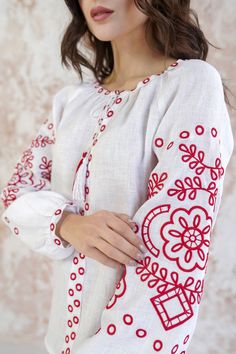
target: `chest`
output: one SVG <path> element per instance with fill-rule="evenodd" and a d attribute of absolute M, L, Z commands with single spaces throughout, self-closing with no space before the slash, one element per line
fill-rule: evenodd
<path fill-rule="evenodd" d="M 85 198 L 86 188 L 88 180 L 93 190 L 111 188 L 114 190 L 120 190 L 123 186 L 126 188 L 135 188 L 136 184 L 143 181 L 153 167 L 156 161 L 152 149 L 152 140 L 155 130 L 157 121 L 155 109 L 152 109 L 152 104 L 135 104 L 124 101 L 122 106 L 114 103 L 104 108 L 102 104 L 89 108 L 85 105 L 84 107 L 67 109 L 57 130 L 56 141 L 53 154 L 53 173 L 57 176 L 54 181 L 54 185 L 63 185 L 64 193 L 69 196 L 75 183 L 78 184 L 74 187 L 81 193 L 75 195 L 78 198 Z"/>

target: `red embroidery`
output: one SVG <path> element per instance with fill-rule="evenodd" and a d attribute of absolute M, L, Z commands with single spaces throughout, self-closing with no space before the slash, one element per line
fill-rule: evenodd
<path fill-rule="evenodd" d="M 169 143 L 167 147 L 167 151 L 168 150 L 173 146 L 174 142 L 173 141 Z"/>
<path fill-rule="evenodd" d="M 179 135 L 180 138 L 185 139 L 189 137 L 190 135 L 191 134 L 187 131 L 182 131 Z"/>
<path fill-rule="evenodd" d="M 126 314 L 123 316 L 123 320 L 126 325 L 131 325 L 133 322 L 133 318 L 130 314 Z"/>
<path fill-rule="evenodd" d="M 84 160 L 87 154 L 87 152 L 83 152 L 82 157 L 79 162 L 76 168 L 76 171 L 75 172 L 73 181 L 72 186 L 72 192 L 73 190 L 76 178 L 77 173 L 79 169 L 83 163 Z"/>
<path fill-rule="evenodd" d="M 176 344 L 172 347 L 171 352 L 171 354 L 177 353 L 178 348 L 179 349 L 181 349 L 182 346 L 186 346 L 185 345 L 188 341 L 190 336 L 188 334 L 184 339 L 182 343 L 183 344 L 178 345 L 180 344 Z M 185 354 L 185 351 L 181 351 L 180 354 Z"/>
<path fill-rule="evenodd" d="M 1 198 L 3 202 L 4 207 L 6 208 L 16 199 L 16 195 L 19 191 L 19 188 L 17 188 L 13 186 L 9 186 L 8 188 L 4 188 L 4 189 L 1 195 Z"/>
<path fill-rule="evenodd" d="M 82 284 L 78 283 L 77 283 L 75 287 L 77 291 L 82 291 Z M 72 274 L 73 274 L 73 273 L 72 272 Z"/>
<path fill-rule="evenodd" d="M 210 236 L 213 219 L 209 215 L 207 209 L 199 205 L 194 205 L 188 208 L 171 208 L 170 203 L 151 207 L 142 220 L 141 229 L 141 237 L 152 256 L 146 256 L 144 260 L 139 261 L 135 271 L 141 282 L 146 284 L 152 294 L 149 300 L 154 308 L 165 330 L 170 330 L 186 322 L 194 316 L 194 304 L 200 304 L 204 283 L 202 271 L 199 279 L 195 276 L 187 276 L 188 273 L 197 270 L 205 270 L 208 259 L 210 242 Z M 205 161 L 205 155 L 203 151 L 199 150 L 195 144 L 179 144 L 179 150 L 184 152 L 181 159 L 184 163 L 188 163 L 191 170 L 195 170 L 197 176 L 190 177 L 186 176 L 182 179 L 176 179 L 174 187 L 166 191 L 169 196 L 177 196 L 178 200 L 183 201 L 187 199 L 195 200 L 200 192 L 208 193 L 208 202 L 209 206 L 215 206 L 218 192 L 216 180 L 221 178 L 224 172 L 220 158 L 216 158 L 213 166 L 207 165 Z M 159 173 L 155 172 L 151 173 L 148 183 L 148 199 L 155 196 L 164 186 L 164 182 L 169 177 L 167 172 Z M 125 313 L 123 317 L 124 326 L 135 325 L 136 336 L 140 339 L 148 334 L 145 328 L 137 328 L 140 324 L 135 322 L 134 315 Z M 188 340 L 190 336 L 185 334 L 183 343 L 174 345 L 171 350 L 171 354 L 181 351 Z M 123 291 L 118 293 L 117 288 L 111 300 L 116 300 L 120 297 L 124 297 L 127 289 L 122 287 Z M 153 343 L 153 350 L 158 351 L 163 348 L 163 343 L 156 339 Z M 194 132 L 200 137 L 204 134 L 205 128 L 201 125 L 197 125 Z M 168 262 L 166 267 L 161 266 L 163 260 L 171 262 L 178 271 L 171 271 L 168 267 Z M 203 183 L 204 179 L 199 176 L 205 172 L 209 172 L 210 181 L 205 185 Z M 181 131 L 179 135 L 181 139 L 187 139 L 191 136 L 189 131 Z M 164 145 L 163 138 L 157 138 L 154 145 L 161 149 Z M 159 222 L 162 217 L 165 221 L 155 228 L 154 220 Z M 119 284 L 126 284 L 126 271 Z M 174 142 L 172 141 L 167 145 L 167 150 L 173 146 Z M 116 301 L 105 308 L 108 309 L 115 305 Z"/>
<path fill-rule="evenodd" d="M 53 127 L 53 123 L 49 123 L 48 125 L 48 129 L 52 129 Z"/>
<path fill-rule="evenodd" d="M 177 344 L 172 348 L 171 353 L 171 354 L 175 354 L 177 351 L 179 347 L 179 345 Z"/>
<path fill-rule="evenodd" d="M 73 322 L 76 324 L 78 324 L 79 320 L 80 319 L 76 316 L 73 316 Z"/>
<path fill-rule="evenodd" d="M 72 332 L 70 336 L 71 340 L 74 340 L 76 337 L 76 333 L 74 332 Z"/>
<path fill-rule="evenodd" d="M 77 276 L 76 275 L 73 271 L 70 275 L 70 279 L 73 280 L 75 280 Z"/>
<path fill-rule="evenodd" d="M 74 290 L 73 289 L 69 289 L 68 292 L 69 295 L 72 296 L 74 295 Z"/>
<path fill-rule="evenodd" d="M 55 215 L 59 215 L 63 212 L 62 211 L 61 209 L 58 209 L 55 211 Z"/>
<path fill-rule="evenodd" d="M 163 253 L 170 261 L 175 261 L 180 269 L 184 271 L 191 271 L 198 268 L 203 270 L 206 266 L 208 255 L 208 250 L 210 243 L 210 234 L 212 219 L 204 208 L 200 206 L 194 206 L 189 210 L 182 208 L 178 208 L 173 211 L 170 217 L 170 221 L 163 224 L 160 231 L 162 239 L 164 240 Z"/>
<path fill-rule="evenodd" d="M 139 266 L 136 267 L 136 274 L 140 276 L 140 280 L 143 282 L 147 282 L 147 286 L 151 289 L 156 288 L 157 293 L 162 293 L 180 284 L 181 284 L 184 289 L 186 294 L 189 294 L 189 302 L 193 305 L 196 301 L 199 305 L 201 298 L 201 294 L 203 290 L 204 284 L 204 280 L 197 279 L 195 281 L 194 278 L 190 276 L 186 279 L 184 283 L 179 283 L 179 276 L 177 272 L 173 271 L 174 272 L 168 271 L 168 269 L 164 267 L 160 267 L 158 263 L 151 261 L 151 257 L 147 256 L 143 261 L 139 261 Z"/>
<path fill-rule="evenodd" d="M 183 343 L 184 344 L 186 344 L 189 339 L 189 337 L 191 336 L 187 335 L 184 340 Z"/>
<path fill-rule="evenodd" d="M 32 168 L 33 166 L 32 162 L 34 158 L 33 153 L 31 148 L 26 149 L 23 153 L 23 155 L 21 159 L 22 164 L 23 164 L 25 169 L 28 168 Z"/>
<path fill-rule="evenodd" d="M 116 326 L 114 324 L 110 324 L 107 328 L 107 333 L 110 335 L 114 335 L 116 331 Z"/>
<path fill-rule="evenodd" d="M 76 257 L 73 257 L 73 262 L 74 264 L 78 264 L 79 260 L 78 257 L 74 256 Z"/>
<path fill-rule="evenodd" d="M 21 185 L 33 185 L 33 172 L 30 170 L 25 169 L 23 165 L 21 163 L 17 163 L 15 167 L 15 171 L 9 181 L 7 185 L 16 185 L 14 186 Z"/>
<path fill-rule="evenodd" d="M 64 345 L 65 347 L 62 353 L 70 352 L 72 347 L 73 342 L 76 337 L 78 329 L 79 318 L 81 303 L 80 299 L 83 287 L 81 283 L 75 283 L 74 280 L 78 278 L 82 280 L 86 269 L 82 265 L 81 260 L 86 257 L 81 253 L 77 253 L 77 255 L 73 257 L 73 261 L 71 265 L 72 266 L 71 271 L 69 276 L 73 283 L 69 282 L 68 294 L 67 299 L 68 306 L 67 321 L 67 326 L 66 330 L 67 332 Z"/>
<path fill-rule="evenodd" d="M 211 133 L 213 137 L 216 137 L 217 136 L 217 132 L 216 128 L 213 127 L 211 130 Z"/>
<path fill-rule="evenodd" d="M 158 177 L 158 174 L 154 172 L 153 172 L 150 179 L 149 178 L 148 185 L 148 199 L 152 197 L 158 193 L 164 186 L 164 183 L 163 183 L 167 178 L 168 177 L 167 173 L 163 172 L 165 173 L 160 174 L 160 177 Z"/>
<path fill-rule="evenodd" d="M 204 127 L 201 125 L 197 125 L 195 128 L 195 130 L 196 134 L 201 135 L 204 133 Z"/>
<path fill-rule="evenodd" d="M 14 232 L 17 236 L 19 234 L 19 230 L 18 227 L 14 227 Z"/>
<path fill-rule="evenodd" d="M 158 216 L 163 213 L 164 213 L 168 212 L 170 208 L 170 204 L 168 204 L 164 205 L 158 206 L 150 210 L 145 217 L 142 224 L 142 237 L 145 244 L 147 248 L 151 253 L 154 257 L 158 257 L 160 251 L 153 242 L 150 235 L 150 230 L 152 221 Z"/>
<path fill-rule="evenodd" d="M 78 273 L 82 275 L 83 273 L 84 275 L 84 271 L 85 271 L 83 267 L 79 267 L 78 269 Z"/>
<path fill-rule="evenodd" d="M 126 291 L 127 286 L 126 285 L 126 278 L 125 280 L 127 269 L 126 271 L 126 267 L 124 267 L 124 272 L 121 279 L 116 286 L 116 290 L 115 292 L 110 299 L 108 304 L 106 305 L 106 309 L 110 309 L 115 305 L 118 300 L 118 299 L 122 297 Z"/>
<path fill-rule="evenodd" d="M 52 161 L 47 159 L 46 155 L 41 157 L 42 163 L 37 166 L 37 163 L 33 164 L 34 160 L 36 160 L 36 157 L 33 153 L 32 148 L 46 147 L 47 144 L 54 144 L 55 138 L 52 139 L 48 136 L 44 136 L 39 134 L 36 138 L 32 140 L 31 146 L 24 151 L 20 160 L 14 167 L 14 172 L 11 177 L 3 191 L 1 195 L 2 200 L 5 208 L 6 208 L 16 199 L 23 188 L 29 188 L 30 187 L 32 191 L 37 190 L 42 190 L 51 179 L 51 171 Z M 41 170 L 41 180 L 38 175 L 33 168 Z M 52 129 L 53 126 L 50 125 L 49 129 Z M 51 135 L 55 134 L 52 130 Z M 47 120 L 43 123 L 46 124 Z"/>
<path fill-rule="evenodd" d="M 52 160 L 48 160 L 46 156 L 42 156 L 41 161 L 42 159 L 42 163 L 39 166 L 40 169 L 44 171 L 41 172 L 41 177 L 48 180 L 51 180 L 51 172 L 52 164 Z"/>
<path fill-rule="evenodd" d="M 153 349 L 156 351 L 160 351 L 161 350 L 163 346 L 163 342 L 160 340 L 155 340 L 153 343 Z"/>
<path fill-rule="evenodd" d="M 178 286 L 169 290 L 162 294 L 155 296 L 150 299 L 162 323 L 163 327 L 167 330 L 169 330 L 185 322 L 190 319 L 193 315 L 193 311 L 190 303 L 185 293 L 184 289 L 180 284 Z"/>
<path fill-rule="evenodd" d="M 189 177 L 185 177 L 183 183 L 183 181 L 179 179 L 175 181 L 175 186 L 178 188 L 172 188 L 167 191 L 168 196 L 172 196 L 177 195 L 178 200 L 182 201 L 185 200 L 188 191 L 188 198 L 192 200 L 196 199 L 197 193 L 197 192 L 202 191 L 209 193 L 208 203 L 212 206 L 215 206 L 216 199 L 218 191 L 218 188 L 216 188 L 216 183 L 214 182 L 210 182 L 206 188 L 203 187 L 201 179 L 197 176 L 192 177 L 194 178 Z M 184 184 L 185 182 L 186 186 Z"/>
<path fill-rule="evenodd" d="M 47 144 L 54 144 L 55 142 L 55 138 L 52 139 L 48 136 L 44 136 L 40 134 L 34 139 L 33 139 L 31 144 L 31 148 L 37 148 L 42 147 L 40 148 L 46 147 Z"/>
<path fill-rule="evenodd" d="M 61 240 L 59 238 L 55 238 L 54 241 L 55 244 L 57 245 L 61 245 Z"/>
<path fill-rule="evenodd" d="M 164 142 L 165 141 L 161 138 L 156 138 L 155 141 L 155 146 L 159 148 L 163 146 Z"/>
<path fill-rule="evenodd" d="M 222 177 L 224 173 L 224 169 L 221 164 L 221 159 L 216 157 L 215 162 L 215 166 L 213 167 L 208 165 L 204 163 L 205 153 L 201 150 L 197 151 L 197 146 L 194 144 L 190 144 L 189 148 L 186 144 L 180 144 L 178 149 L 185 153 L 182 156 L 182 161 L 185 162 L 189 162 L 189 165 L 190 169 L 195 169 L 195 171 L 197 175 L 201 175 L 205 170 L 205 169 L 209 169 L 212 180 L 216 180 L 221 178 Z"/>
<path fill-rule="evenodd" d="M 144 329 L 137 329 L 136 331 L 136 335 L 137 337 L 142 338 L 146 337 L 147 333 L 148 332 Z"/>

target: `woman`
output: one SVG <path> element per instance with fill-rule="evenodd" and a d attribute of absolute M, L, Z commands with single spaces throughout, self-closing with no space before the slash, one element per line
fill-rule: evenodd
<path fill-rule="evenodd" d="M 37 135 L 18 161 L 14 173 L 0 195 L 5 207 L 2 219 L 12 232 L 33 250 L 53 259 L 53 294 L 49 325 L 45 343 L 48 353 L 103 354 L 117 354 L 186 353 L 196 325 L 209 253 L 211 236 L 220 205 L 226 168 L 232 154 L 234 142 L 221 77 L 217 70 L 205 61 L 208 48 L 206 39 L 198 26 L 191 18 L 190 1 L 162 0 L 114 0 L 97 2 L 92 0 L 67 0 L 66 4 L 74 16 L 62 39 L 62 63 L 68 66 L 72 65 L 82 78 L 81 63 L 92 71 L 97 79 L 64 87 L 54 96 L 51 116 L 41 125 Z M 83 39 L 84 46 L 95 54 L 95 61 L 91 64 L 76 45 Z"/>

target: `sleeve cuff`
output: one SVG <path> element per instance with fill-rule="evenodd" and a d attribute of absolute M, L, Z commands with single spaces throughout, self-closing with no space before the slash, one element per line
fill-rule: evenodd
<path fill-rule="evenodd" d="M 32 250 L 55 260 L 60 260 L 69 257 L 75 250 L 71 244 L 66 243 L 55 234 L 56 224 L 62 216 L 63 210 L 66 210 L 76 214 L 78 207 L 76 203 L 53 191 L 40 191 L 36 192 L 30 192 L 23 195 L 16 199 L 4 212 L 1 216 L 1 219 L 9 228 L 14 236 L 15 235 Z"/>
<path fill-rule="evenodd" d="M 57 208 L 51 218 L 49 226 L 49 233 L 43 248 L 43 254 L 47 250 L 48 255 L 50 255 L 50 258 L 57 260 L 64 259 L 72 255 L 75 249 L 71 244 L 66 241 L 62 240 L 55 232 L 57 223 L 60 219 L 64 210 L 69 211 L 73 213 L 76 213 L 77 207 L 73 202 L 67 201 L 61 207 Z M 40 252 L 40 249 L 37 250 Z"/>

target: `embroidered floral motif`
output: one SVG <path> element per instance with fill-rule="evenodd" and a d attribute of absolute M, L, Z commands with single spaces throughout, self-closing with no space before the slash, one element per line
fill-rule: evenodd
<path fill-rule="evenodd" d="M 5 207 L 7 207 L 16 199 L 20 192 L 23 187 L 30 187 L 34 190 L 40 190 L 44 188 L 51 179 L 51 173 L 52 161 L 46 156 L 42 155 L 41 159 L 41 163 L 37 162 L 36 157 L 36 153 L 31 149 L 36 148 L 38 149 L 46 147 L 47 144 L 54 144 L 54 138 L 52 139 L 48 136 L 39 134 L 36 138 L 32 140 L 31 146 L 26 149 L 23 153 L 22 156 L 16 164 L 12 175 L 2 193 L 1 198 Z M 48 126 L 48 129 L 52 129 L 53 126 L 51 122 Z M 51 133 L 53 138 L 54 136 L 53 131 L 49 133 Z M 39 174 L 35 173 L 38 169 Z M 39 177 L 41 172 L 41 178 Z M 46 124 L 47 121 L 43 123 Z"/>
<path fill-rule="evenodd" d="M 21 163 L 17 163 L 15 167 L 15 171 L 10 179 L 8 183 L 8 185 L 16 185 L 14 186 L 21 185 L 33 185 L 33 174 L 31 170 L 27 169 L 25 169 L 23 165 Z"/>
<path fill-rule="evenodd" d="M 204 191 L 208 193 L 209 194 L 208 201 L 209 205 L 214 206 L 215 204 L 218 191 L 218 188 L 216 188 L 216 183 L 211 181 L 205 189 L 204 187 L 201 180 L 198 176 L 194 176 L 193 178 L 189 177 L 185 177 L 183 183 L 183 181 L 179 179 L 175 181 L 175 184 L 176 188 L 172 188 L 167 191 L 168 196 L 172 196 L 177 195 L 178 200 L 183 201 L 187 196 L 187 192 L 188 194 L 188 198 L 192 200 L 196 198 L 198 192 L 200 191 Z"/>
<path fill-rule="evenodd" d="M 33 166 L 32 162 L 34 158 L 33 153 L 31 148 L 26 149 L 23 153 L 23 155 L 21 161 L 24 166 L 24 168 L 32 168 Z"/>
<path fill-rule="evenodd" d="M 154 196 L 155 195 L 163 188 L 164 184 L 163 182 L 167 179 L 168 176 L 167 173 L 163 172 L 165 173 L 160 174 L 160 178 L 157 173 L 153 172 L 150 179 L 149 178 L 148 187 L 148 199 Z"/>
<path fill-rule="evenodd" d="M 40 166 L 38 167 L 42 170 L 41 173 L 41 177 L 47 179 L 47 180 L 51 180 L 51 174 L 52 164 L 52 160 L 48 160 L 46 156 L 42 156 L 41 161 L 42 159 L 42 163 L 38 165 Z"/>
<path fill-rule="evenodd" d="M 195 144 L 190 144 L 190 147 L 185 144 L 181 144 L 180 143 L 179 148 L 184 153 L 182 156 L 182 161 L 190 163 L 189 164 L 190 169 L 195 169 L 195 171 L 197 175 L 201 175 L 206 169 L 209 169 L 212 180 L 216 180 L 221 178 L 223 176 L 224 172 L 224 168 L 222 167 L 221 160 L 219 157 L 215 159 L 215 165 L 213 166 L 209 166 L 205 163 L 204 162 L 205 155 L 204 151 L 200 150 L 198 152 L 197 147 Z"/>
<path fill-rule="evenodd" d="M 184 271 L 193 271 L 195 268 L 204 269 L 207 263 L 210 233 L 212 219 L 204 208 L 200 206 L 194 206 L 189 210 L 183 208 L 179 208 L 173 211 L 170 217 L 170 221 L 163 224 L 160 231 L 162 239 L 165 241 L 163 248 L 164 255 L 170 260 L 175 261 L 180 269 Z"/>

